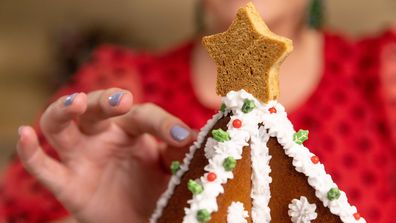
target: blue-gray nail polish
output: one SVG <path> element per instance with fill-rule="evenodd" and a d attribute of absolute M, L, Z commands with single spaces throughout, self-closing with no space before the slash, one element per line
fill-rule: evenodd
<path fill-rule="evenodd" d="M 72 104 L 74 99 L 78 94 L 79 93 L 73 93 L 75 94 L 68 95 L 64 101 L 64 106 L 68 106 Z"/>
<path fill-rule="evenodd" d="M 108 98 L 109 104 L 114 107 L 115 106 L 119 105 L 120 102 L 122 97 L 125 94 L 122 92 L 117 92 L 115 93 Z"/>
<path fill-rule="evenodd" d="M 180 126 L 180 125 L 176 125 L 171 128 L 170 133 L 173 139 L 175 139 L 177 141 L 182 141 L 186 139 L 190 134 L 190 132 L 186 129 Z"/>

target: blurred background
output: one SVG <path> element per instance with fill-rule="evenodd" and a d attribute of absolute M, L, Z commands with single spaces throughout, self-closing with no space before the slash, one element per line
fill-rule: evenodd
<path fill-rule="evenodd" d="M 47 100 L 55 90 L 77 67 L 79 63 L 83 61 L 94 47 L 103 42 L 110 42 L 141 49 L 160 50 L 192 37 L 196 31 L 195 16 L 197 0 L 114 0 L 110 1 L 100 0 L 93 1 L 81 0 L 59 0 L 55 1 L 47 0 L 36 1 L 30 0 L 0 0 L 0 99 L 2 103 L 0 112 L 0 170 L 4 167 L 14 150 L 17 136 L 17 129 L 19 125 L 34 122 L 46 104 Z M 391 23 L 396 21 L 396 0 L 327 0 L 326 5 L 326 26 L 334 30 L 339 30 L 355 38 L 363 34 L 380 32 Z"/>

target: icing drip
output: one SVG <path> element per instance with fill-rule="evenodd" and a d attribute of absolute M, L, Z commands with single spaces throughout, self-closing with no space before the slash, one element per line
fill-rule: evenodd
<path fill-rule="evenodd" d="M 317 158 L 302 144 L 305 139 L 304 132 L 297 134 L 287 116 L 284 107 L 275 101 L 271 101 L 266 104 L 261 103 L 246 91 L 242 90 L 237 92 L 231 91 L 223 98 L 224 112 L 219 112 L 203 129 L 198 137 L 198 141 L 192 146 L 179 170 L 171 179 L 167 189 L 158 202 L 150 222 L 155 222 L 160 216 L 175 188 L 180 182 L 180 178 L 187 170 L 196 149 L 200 146 L 208 132 L 221 117 L 229 113 L 233 114 L 227 126 L 230 140 L 222 142 L 209 138 L 205 146 L 205 154 L 209 162 L 205 169 L 207 173 L 196 181 L 201 183 L 204 189 L 200 194 L 194 195 L 188 203 L 190 207 L 185 209 L 186 214 L 183 223 L 197 223 L 196 215 L 198 211 L 204 209 L 212 213 L 218 210 L 216 198 L 219 194 L 225 192 L 222 185 L 234 177 L 232 171 L 226 171 L 223 166 L 224 159 L 230 156 L 238 161 L 241 157 L 243 147 L 251 140 L 252 166 L 253 170 L 252 179 L 253 190 L 251 194 L 253 202 L 252 217 L 254 223 L 270 222 L 270 211 L 268 205 L 270 197 L 269 185 L 271 181 L 269 162 L 270 158 L 266 144 L 270 137 L 276 137 L 287 155 L 293 159 L 293 165 L 297 171 L 307 176 L 309 185 L 314 188 L 316 197 L 323 202 L 324 206 L 329 208 L 330 212 L 340 217 L 341 221 L 346 223 L 353 222 L 366 223 L 365 219 L 361 217 L 356 220 L 354 216 L 357 212 L 356 207 L 349 204 L 345 193 L 339 189 L 339 195 L 328 198 L 329 191 L 333 188 L 338 188 Z M 214 173 L 217 177 L 212 181 L 208 181 L 207 177 L 208 173 Z M 237 119 L 241 122 L 233 127 L 233 122 Z M 258 124 L 264 124 L 258 131 Z"/>
<path fill-rule="evenodd" d="M 234 160 L 239 161 L 242 157 L 242 153 L 243 147 L 247 146 L 251 135 L 257 134 L 258 130 L 256 120 L 260 120 L 260 115 L 259 110 L 252 110 L 247 113 L 243 112 L 239 109 L 233 109 L 231 119 L 227 126 L 227 130 L 226 132 L 230 139 L 231 140 L 224 140 L 209 138 L 205 150 L 206 157 L 208 160 L 208 165 L 203 168 L 209 173 L 215 173 L 217 177 L 214 181 L 208 181 L 206 174 L 199 179 L 204 189 L 202 193 L 195 195 L 194 194 L 192 199 L 187 202 L 191 206 L 185 209 L 186 214 L 183 220 L 184 223 L 194 223 L 198 222 L 196 217 L 199 210 L 204 209 L 208 210 L 211 213 L 218 211 L 217 198 L 221 193 L 225 193 L 222 184 L 226 184 L 229 179 L 233 179 L 234 175 L 228 164 L 230 160 Z M 237 119 L 243 123 L 241 126 L 234 127 L 233 121 Z M 227 109 L 231 109 L 233 108 L 226 103 Z M 250 96 L 247 93 L 246 96 Z"/>
<path fill-rule="evenodd" d="M 205 138 L 208 133 L 216 123 L 223 115 L 220 111 L 219 113 L 215 114 L 200 131 L 200 133 L 198 134 L 196 142 L 190 147 L 188 152 L 183 160 L 183 164 L 181 164 L 179 170 L 171 177 L 166 190 L 161 196 L 157 202 L 157 205 L 149 221 L 151 223 L 155 223 L 162 214 L 163 210 L 166 206 L 170 197 L 171 197 L 176 186 L 180 184 L 180 180 L 183 175 L 188 169 L 190 163 L 197 149 L 200 148 Z"/>
<path fill-rule="evenodd" d="M 297 171 L 302 173 L 307 176 L 309 185 L 315 189 L 315 194 L 318 199 L 322 201 L 324 206 L 329 208 L 331 213 L 340 217 L 341 221 L 347 223 L 357 222 L 362 223 L 366 222 L 364 218 L 357 220 L 352 215 L 357 212 L 356 207 L 349 204 L 345 192 L 341 191 L 339 198 L 331 201 L 328 199 L 327 194 L 331 188 L 337 188 L 337 185 L 333 181 L 330 175 L 327 174 L 323 164 L 319 163 L 313 163 L 310 158 L 314 156 L 303 144 L 297 144 L 293 139 L 295 133 L 296 133 L 290 121 L 287 117 L 284 107 L 275 101 L 270 101 L 267 105 L 263 105 L 267 108 L 263 111 L 264 127 L 267 131 L 269 137 L 276 137 L 278 141 L 282 146 L 285 151 L 285 154 L 293 159 L 293 165 Z M 272 107 L 276 107 L 277 112 L 272 114 L 266 110 Z"/>
<path fill-rule="evenodd" d="M 269 154 L 269 150 L 266 143 L 270 137 L 266 133 L 266 131 L 262 126 L 256 134 L 251 137 L 251 148 L 252 174 L 252 190 L 251 194 L 252 202 L 253 203 L 251 212 L 253 222 L 258 223 L 268 223 L 271 219 L 269 206 L 268 206 L 271 195 L 270 194 L 270 183 L 272 182 L 272 178 L 270 176 L 271 169 L 269 164 L 271 157 Z"/>
<path fill-rule="evenodd" d="M 289 209 L 288 213 L 291 218 L 292 223 L 309 223 L 313 220 L 317 218 L 316 208 L 316 204 L 310 204 L 305 196 L 301 196 L 300 199 L 293 199 L 291 203 L 288 205 Z"/>
<path fill-rule="evenodd" d="M 245 223 L 249 222 L 245 219 L 249 217 L 248 211 L 245 210 L 242 202 L 232 202 L 227 211 L 227 223 Z"/>

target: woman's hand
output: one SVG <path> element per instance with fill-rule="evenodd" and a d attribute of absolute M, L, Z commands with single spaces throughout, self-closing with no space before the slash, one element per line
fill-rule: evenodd
<path fill-rule="evenodd" d="M 143 222 L 147 220 L 154 208 L 156 201 L 166 185 L 169 175 L 164 171 L 163 164 L 168 163 L 172 159 L 171 154 L 182 154 L 185 150 L 173 148 L 176 147 L 186 147 L 194 138 L 192 131 L 178 119 L 156 106 L 151 104 L 133 105 L 133 97 L 130 92 L 119 89 L 108 89 L 110 90 L 97 91 L 87 94 L 79 93 L 63 97 L 49 106 L 41 118 L 40 123 L 41 128 L 47 140 L 56 150 L 60 157 L 60 161 L 55 160 L 48 156 L 40 147 L 35 131 L 30 127 L 24 126 L 19 129 L 20 138 L 17 147 L 21 160 L 27 169 L 44 184 L 71 213 L 80 222 Z"/>

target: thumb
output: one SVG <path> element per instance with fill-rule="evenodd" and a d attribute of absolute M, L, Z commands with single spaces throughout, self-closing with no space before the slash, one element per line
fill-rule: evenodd
<path fill-rule="evenodd" d="M 65 166 L 51 157 L 46 154 L 42 149 L 39 144 L 36 132 L 32 127 L 28 126 L 21 126 L 18 130 L 19 135 L 19 139 L 17 145 L 17 151 L 19 155 L 21 161 L 25 168 L 51 191 L 56 195 L 59 194 L 63 187 L 68 182 L 68 178 L 69 174 Z"/>

